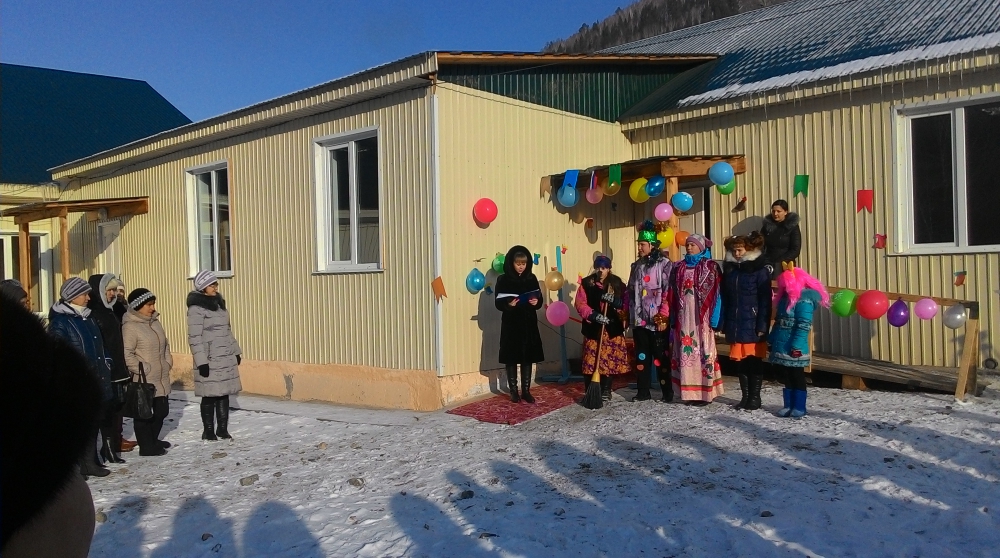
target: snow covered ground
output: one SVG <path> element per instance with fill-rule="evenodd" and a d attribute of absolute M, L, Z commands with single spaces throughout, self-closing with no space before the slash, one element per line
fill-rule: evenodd
<path fill-rule="evenodd" d="M 99 513 L 91 556 L 234 556 L 545 556 L 1000 556 L 1000 443 L 1000 395 L 990 388 L 970 405 L 958 405 L 947 395 L 809 389 L 810 415 L 799 421 L 772 416 L 781 403 L 780 386 L 765 385 L 765 411 L 737 412 L 725 405 L 739 389 L 728 382 L 728 396 L 705 408 L 616 400 L 599 412 L 572 406 L 516 427 L 494 425 L 445 414 L 361 410 L 242 396 L 230 420 L 235 442 L 202 442 L 197 400 L 190 393 L 173 393 L 165 438 L 175 444 L 166 457 L 145 458 L 132 451 L 110 477 L 89 481 Z"/>

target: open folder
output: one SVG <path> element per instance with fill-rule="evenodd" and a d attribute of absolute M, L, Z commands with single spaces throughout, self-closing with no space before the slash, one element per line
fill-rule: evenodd
<path fill-rule="evenodd" d="M 542 294 L 539 288 L 519 295 L 512 293 L 497 293 L 496 298 L 497 300 L 516 298 L 518 299 L 518 304 L 527 304 L 530 299 L 534 298 L 540 300 L 542 299 Z"/>

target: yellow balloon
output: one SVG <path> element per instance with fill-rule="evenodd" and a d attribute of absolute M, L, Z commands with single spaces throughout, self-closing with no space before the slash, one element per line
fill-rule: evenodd
<path fill-rule="evenodd" d="M 669 228 L 657 234 L 657 238 L 660 242 L 660 246 L 664 248 L 668 247 L 673 243 L 674 239 L 674 233 L 672 229 Z"/>
<path fill-rule="evenodd" d="M 561 273 L 557 271 L 550 271 L 545 277 L 544 282 L 547 288 L 551 291 L 555 291 L 560 290 L 564 283 L 564 279 Z"/>
<path fill-rule="evenodd" d="M 619 192 L 621 188 L 621 184 L 617 182 L 609 184 L 607 176 L 601 180 L 600 186 L 605 195 L 609 196 L 613 196 Z"/>
<path fill-rule="evenodd" d="M 646 178 L 639 178 L 632 182 L 629 190 L 629 194 L 632 200 L 637 203 L 644 203 L 650 198 L 646 191 L 645 187 L 647 182 Z"/>

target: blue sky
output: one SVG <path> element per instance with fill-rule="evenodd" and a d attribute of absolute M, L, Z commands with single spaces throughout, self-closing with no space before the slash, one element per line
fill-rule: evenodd
<path fill-rule="evenodd" d="M 0 60 L 5 62 L 145 80 L 194 121 L 200 120 L 426 50 L 540 50 L 547 41 L 572 35 L 585 22 L 591 24 L 629 4 L 631 0 L 458 0 L 398 1 L 384 0 L 243 0 L 99 0 L 5 0 L 0 3 Z"/>

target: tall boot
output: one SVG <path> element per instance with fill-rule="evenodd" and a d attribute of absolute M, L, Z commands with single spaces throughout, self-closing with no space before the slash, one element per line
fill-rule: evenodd
<path fill-rule="evenodd" d="M 532 379 L 532 364 L 522 364 L 520 372 L 521 386 L 521 397 L 527 404 L 535 403 L 534 397 L 530 394 L 529 390 Z"/>
<path fill-rule="evenodd" d="M 512 403 L 519 403 L 521 399 L 518 392 L 518 373 L 516 365 L 507 365 L 505 370 L 506 372 L 508 386 L 510 397 Z"/>
<path fill-rule="evenodd" d="M 637 394 L 632 399 L 633 402 L 651 400 L 651 395 L 650 391 L 651 387 L 651 372 L 647 366 L 643 366 L 643 370 L 637 371 Z"/>
<path fill-rule="evenodd" d="M 741 359 L 740 361 L 733 361 L 737 370 L 741 392 L 741 400 L 732 408 L 737 409 L 745 409 L 747 408 L 750 390 L 750 385 L 748 376 L 745 369 L 744 363 Z"/>
<path fill-rule="evenodd" d="M 112 437 L 102 437 L 102 447 L 99 454 L 105 463 L 125 463 L 125 460 L 121 458 L 118 450 L 120 447 L 120 442 L 116 443 Z"/>
<path fill-rule="evenodd" d="M 103 477 L 110 475 L 110 470 L 98 464 L 97 459 L 96 450 L 91 450 L 87 449 L 79 460 L 78 464 L 80 472 L 85 478 L 90 476 Z"/>
<path fill-rule="evenodd" d="M 660 402 L 669 403 L 673 401 L 673 394 L 671 377 L 668 375 L 664 376 L 663 371 L 658 371 L 660 388 L 661 390 L 661 397 Z"/>
<path fill-rule="evenodd" d="M 792 399 L 792 409 L 789 416 L 793 418 L 799 418 L 807 414 L 806 407 L 807 391 L 803 389 L 802 390 L 793 390 Z"/>
<path fill-rule="evenodd" d="M 749 396 L 746 403 L 745 410 L 757 410 L 761 408 L 761 393 L 763 377 L 762 368 L 762 361 L 756 358 L 750 358 L 746 365 L 750 368 L 747 372 L 749 391 Z"/>
<path fill-rule="evenodd" d="M 216 398 L 212 397 L 203 397 L 200 404 L 201 416 L 203 423 L 203 430 L 202 439 L 207 440 L 214 441 L 218 439 L 215 433 L 215 402 Z"/>
<path fill-rule="evenodd" d="M 218 438 L 231 440 L 232 436 L 228 433 L 229 405 L 229 395 L 217 397 L 215 407 L 217 422 L 216 434 Z"/>
<path fill-rule="evenodd" d="M 780 417 L 789 417 L 792 411 L 793 403 L 793 395 L 794 391 L 790 388 L 786 387 L 783 390 L 783 395 L 784 405 L 782 409 L 778 411 L 777 415 Z"/>
<path fill-rule="evenodd" d="M 602 399 L 603 401 L 608 402 L 611 400 L 612 394 L 612 378 L 609 376 L 601 376 L 600 380 Z"/>

